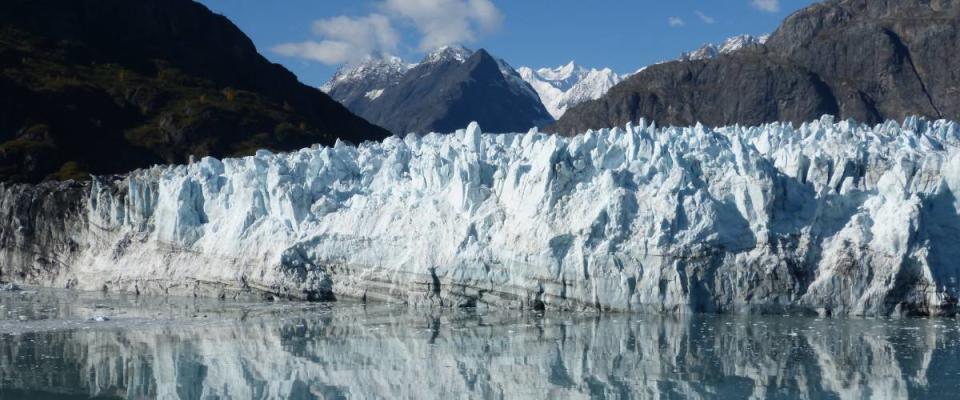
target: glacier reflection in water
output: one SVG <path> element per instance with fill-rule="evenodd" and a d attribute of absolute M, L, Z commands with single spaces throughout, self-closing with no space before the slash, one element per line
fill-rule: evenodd
<path fill-rule="evenodd" d="M 384 305 L 235 302 L 169 298 L 125 297 L 44 290 L 34 292 L 0 293 L 0 398 L 85 398 L 91 396 L 126 398 L 329 398 L 860 398 L 951 397 L 960 393 L 960 325 L 956 319 L 822 319 L 806 317 L 724 316 L 603 315 L 455 310 L 431 311 Z"/>

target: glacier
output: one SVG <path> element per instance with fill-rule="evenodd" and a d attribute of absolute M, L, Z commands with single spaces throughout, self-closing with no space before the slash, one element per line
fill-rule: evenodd
<path fill-rule="evenodd" d="M 621 128 L 590 131 L 570 138 L 540 133 L 483 134 L 476 123 L 454 133 L 396 136 L 377 143 L 310 148 L 282 155 L 260 150 L 255 156 L 220 160 L 208 157 L 188 165 L 152 167 L 122 176 L 96 177 L 93 181 L 0 186 L 0 280 L 21 284 L 134 293 L 159 293 L 225 297 L 249 294 L 306 300 L 359 299 L 435 307 L 504 307 L 536 309 L 679 312 L 805 312 L 829 315 L 955 315 L 960 275 L 960 127 L 955 121 L 914 119 L 871 126 L 825 117 L 800 126 L 778 123 L 755 127 L 660 127 L 644 121 Z"/>

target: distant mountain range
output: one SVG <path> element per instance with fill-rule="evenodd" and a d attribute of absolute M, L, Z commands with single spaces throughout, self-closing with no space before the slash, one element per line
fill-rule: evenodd
<path fill-rule="evenodd" d="M 421 130 L 435 130 L 436 126 L 428 123 L 408 125 L 400 121 L 378 119 L 387 104 L 377 100 L 386 92 L 393 92 L 407 73 L 416 67 L 440 63 L 451 59 L 463 64 L 474 52 L 461 46 L 441 48 L 429 54 L 419 63 L 408 63 L 397 57 L 375 58 L 362 63 L 341 68 L 321 89 L 356 113 L 392 130 L 422 126 Z M 585 68 L 572 61 L 564 65 L 552 68 L 519 67 L 515 70 L 502 59 L 496 58 L 503 76 L 511 88 L 511 97 L 517 96 L 520 102 L 533 102 L 532 89 L 552 119 L 559 119 L 569 108 L 588 100 L 598 99 L 611 88 L 631 74 L 621 75 L 608 68 Z M 760 45 L 766 40 L 767 36 L 738 35 L 718 44 L 706 44 L 694 51 L 681 54 L 679 60 L 697 60 L 708 59 L 749 47 Z M 524 114 L 531 120 L 518 124 L 507 124 L 521 130 L 550 121 L 538 112 Z M 416 75 L 419 83 L 442 78 L 433 73 Z M 467 112 L 460 118 L 453 118 L 465 124 L 476 119 L 471 117 L 472 112 Z M 517 120 L 518 116 L 506 114 L 501 118 Z M 405 106 L 418 102 L 407 98 Z M 432 119 L 440 119 L 438 114 Z"/>
<path fill-rule="evenodd" d="M 600 98 L 615 85 L 634 74 L 620 75 L 609 68 L 585 68 L 572 61 L 567 64 L 553 68 L 541 68 L 521 67 L 517 70 L 521 77 L 535 89 L 544 105 L 555 119 L 560 119 L 567 109 L 583 102 Z M 762 45 L 767 39 L 768 35 L 756 37 L 751 35 L 744 34 L 729 38 L 719 44 L 708 43 L 693 51 L 682 53 L 678 60 L 699 60 L 710 59 L 746 48 Z M 638 72 L 648 68 L 644 66 Z"/>
<path fill-rule="evenodd" d="M 622 77 L 608 68 L 598 69 L 587 69 L 572 62 L 556 68 L 540 68 L 535 70 L 529 67 L 522 67 L 518 69 L 519 75 L 536 90 L 541 100 L 548 111 L 554 118 L 559 119 L 568 108 L 584 101 L 598 98 L 604 94 L 612 87 L 621 81 Z"/>
<path fill-rule="evenodd" d="M 88 173 L 101 174 L 120 173 L 155 164 L 187 162 L 190 157 L 248 155 L 259 149 L 294 150 L 316 143 L 333 145 L 337 138 L 355 142 L 385 138 L 388 132 L 364 121 L 317 89 L 301 84 L 293 74 L 259 55 L 251 40 L 225 17 L 210 12 L 205 6 L 190 0 L 7 0 L 0 2 L 0 181 L 28 181 L 89 177 Z"/>
<path fill-rule="evenodd" d="M 508 63 L 491 55 L 483 49 L 475 51 L 459 46 L 447 46 L 430 53 L 420 63 L 408 64 L 397 58 L 377 59 L 342 68 L 322 89 L 355 113 L 397 134 L 413 132 L 450 132 L 477 120 L 488 131 L 499 132 L 525 131 L 532 127 L 546 125 L 554 120 L 542 104 L 536 92 Z"/>
<path fill-rule="evenodd" d="M 803 122 L 830 114 L 867 123 L 876 123 L 889 119 L 901 120 L 910 115 L 954 119 L 960 118 L 960 77 L 954 66 L 960 65 L 960 2 L 916 0 L 832 0 L 812 5 L 789 16 L 767 40 L 739 41 L 739 51 L 723 51 L 723 47 L 707 48 L 688 54 L 680 60 L 651 66 L 624 80 L 598 99 L 584 102 L 570 109 L 548 131 L 573 134 L 592 128 L 619 126 L 644 118 L 661 124 L 688 125 L 699 122 L 716 126 L 735 124 L 753 125 L 775 121 Z"/>
<path fill-rule="evenodd" d="M 678 60 L 685 61 L 704 60 L 711 59 L 747 48 L 763 45 L 768 39 L 770 35 L 755 36 L 743 34 L 726 39 L 723 43 L 718 44 L 708 43 L 693 51 L 682 53 Z"/>

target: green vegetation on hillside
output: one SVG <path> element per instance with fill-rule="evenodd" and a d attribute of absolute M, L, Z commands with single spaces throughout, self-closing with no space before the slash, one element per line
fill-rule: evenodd
<path fill-rule="evenodd" d="M 222 157 L 248 155 L 262 148 L 278 151 L 294 150 L 316 143 L 331 144 L 338 138 L 357 142 L 387 136 L 387 132 L 358 118 L 318 90 L 301 84 L 287 70 L 266 61 L 237 27 L 191 0 L 145 0 L 131 3 L 123 0 L 14 0 L 0 6 L 0 44 L 0 181 L 35 182 L 50 179 L 79 179 L 94 174 L 112 174 L 160 163 L 181 163 L 207 155 Z M 49 13 L 70 14 L 65 18 L 46 17 Z"/>

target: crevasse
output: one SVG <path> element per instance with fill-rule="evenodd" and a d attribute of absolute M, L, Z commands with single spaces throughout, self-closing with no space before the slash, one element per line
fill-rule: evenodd
<path fill-rule="evenodd" d="M 156 167 L 117 178 L 100 178 L 80 192 L 79 211 L 64 235 L 46 233 L 40 225 L 18 231 L 5 216 L 0 237 L 6 274 L 34 284 L 136 292 L 188 293 L 227 296 L 247 291 L 303 299 L 353 298 L 405 302 L 415 305 L 663 311 L 780 311 L 797 309 L 839 314 L 954 314 L 960 286 L 960 200 L 960 127 L 955 122 L 912 119 L 872 127 L 826 117 L 804 125 L 772 124 L 756 127 L 657 127 L 643 122 L 620 129 L 593 131 L 571 138 L 538 133 L 482 134 L 476 123 L 453 134 L 394 137 L 379 143 L 310 148 L 283 155 L 262 151 L 251 157 L 221 160 L 206 158 L 191 165 Z M 37 248 L 43 240 L 70 241 L 77 246 L 43 244 L 71 251 L 40 262 L 17 248 Z M 5 187 L 5 204 L 14 204 L 23 191 Z"/>

